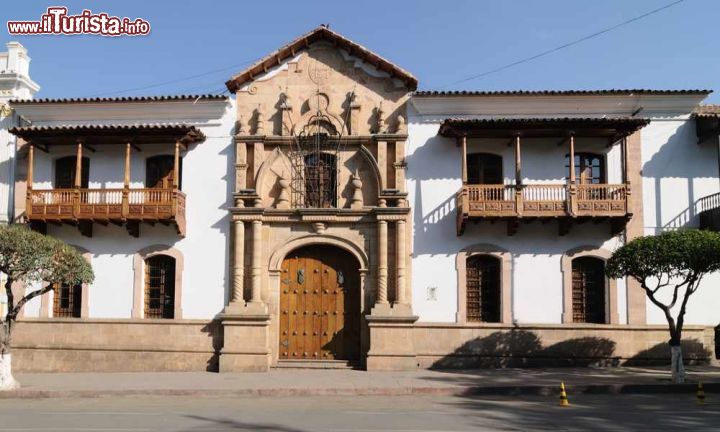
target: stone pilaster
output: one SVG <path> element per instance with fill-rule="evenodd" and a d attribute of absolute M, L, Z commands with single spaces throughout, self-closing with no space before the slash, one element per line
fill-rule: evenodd
<path fill-rule="evenodd" d="M 641 132 L 637 131 L 626 139 L 627 165 L 627 175 L 629 202 L 630 211 L 633 216 L 627 224 L 625 233 L 627 242 L 644 234 L 643 197 L 641 168 L 642 164 L 641 151 Z M 646 294 L 635 279 L 627 277 L 627 302 L 627 316 L 628 324 L 641 325 L 646 324 Z"/>
<path fill-rule="evenodd" d="M 394 220 L 396 224 L 395 253 L 396 277 L 394 283 L 396 290 L 396 301 L 390 306 L 387 297 L 387 283 L 388 273 L 387 264 L 388 232 L 387 228 L 388 220 L 378 220 L 378 264 L 377 299 L 370 315 L 366 316 L 370 334 L 370 349 L 367 355 L 366 364 L 368 370 L 414 370 L 417 366 L 413 337 L 414 324 L 418 317 L 412 315 L 412 308 L 407 300 L 406 259 L 406 221 L 403 216 L 399 218 L 390 216 L 390 220 Z"/>

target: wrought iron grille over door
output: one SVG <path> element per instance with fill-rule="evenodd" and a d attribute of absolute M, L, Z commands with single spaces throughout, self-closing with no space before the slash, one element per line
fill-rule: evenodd
<path fill-rule="evenodd" d="M 500 263 L 498 259 L 494 257 L 486 255 L 476 255 L 467 259 L 466 294 L 467 320 L 479 322 L 500 322 L 500 289 L 501 285 L 500 276 Z"/>
<path fill-rule="evenodd" d="M 582 323 L 606 323 L 604 262 L 600 259 L 591 257 L 581 257 L 572 260 L 572 292 L 573 314 L 573 322 Z"/>
<path fill-rule="evenodd" d="M 305 199 L 307 207 L 316 208 L 331 208 L 336 207 L 336 159 L 334 155 L 320 152 L 311 154 L 305 157 Z"/>
<path fill-rule="evenodd" d="M 333 208 L 337 206 L 337 193 L 338 189 L 337 178 L 339 140 L 322 133 L 297 137 L 295 143 L 291 148 L 288 155 L 292 166 L 292 178 L 290 183 L 293 207 L 308 208 Z"/>
<path fill-rule="evenodd" d="M 163 255 L 159 255 L 148 258 L 145 262 L 145 318 L 165 318 L 170 319 L 174 318 L 175 290 L 175 262 L 174 258 Z"/>

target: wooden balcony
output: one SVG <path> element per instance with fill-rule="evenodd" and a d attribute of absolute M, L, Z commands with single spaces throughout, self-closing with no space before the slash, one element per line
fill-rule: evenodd
<path fill-rule="evenodd" d="M 69 189 L 29 190 L 26 212 L 27 219 L 33 224 L 60 223 L 77 224 L 84 235 L 92 236 L 92 223 L 125 225 L 132 236 L 138 237 L 140 221 L 151 224 L 158 223 L 175 226 L 179 235 L 184 237 L 186 228 L 185 211 L 185 194 L 177 189 L 159 189 L 155 188 L 133 189 L 120 188 L 116 189 Z"/>
<path fill-rule="evenodd" d="M 468 220 L 487 220 L 494 221 L 500 219 L 508 221 L 508 233 L 513 235 L 520 220 L 547 219 L 557 219 L 561 222 L 560 235 L 567 233 L 573 220 L 583 222 L 593 218 L 599 221 L 606 219 L 624 223 L 630 215 L 628 201 L 630 193 L 628 185 L 620 184 L 531 184 L 529 185 L 464 185 L 456 195 L 457 218 L 457 234 L 462 235 Z M 613 224 L 613 232 L 618 230 L 617 224 Z"/>
<path fill-rule="evenodd" d="M 699 227 L 702 229 L 706 229 L 716 231 L 720 231 L 720 193 L 716 193 L 702 198 L 698 201 L 696 207 L 698 212 L 699 222 Z"/>

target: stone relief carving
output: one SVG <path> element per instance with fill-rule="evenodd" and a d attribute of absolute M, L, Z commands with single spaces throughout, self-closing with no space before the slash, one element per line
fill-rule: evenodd
<path fill-rule="evenodd" d="M 238 92 L 238 114 L 254 117 L 258 104 L 264 104 L 265 111 L 261 111 L 264 127 L 263 134 L 288 136 L 299 134 L 298 128 L 307 123 L 308 112 L 316 111 L 317 105 L 329 116 L 338 135 L 366 135 L 372 133 L 391 133 L 395 130 L 401 130 L 401 126 L 395 127 L 399 115 L 405 116 L 405 104 L 410 94 L 403 85 L 383 72 L 342 50 L 323 42 L 316 42 L 293 58 L 292 63 L 278 65 L 276 70 L 268 71 L 267 78 L 249 84 Z"/>

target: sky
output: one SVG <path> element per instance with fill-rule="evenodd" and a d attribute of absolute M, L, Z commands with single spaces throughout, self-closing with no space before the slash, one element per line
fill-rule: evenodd
<path fill-rule="evenodd" d="M 720 0 L 687 0 L 655 14 L 548 55 L 475 79 L 466 79 L 588 36 L 668 4 L 674 0 L 520 0 L 350 1 L 334 0 L 276 1 L 182 0 L 64 1 L 6 0 L 0 10 L 3 29 L 0 33 L 0 51 L 11 40 L 19 41 L 30 51 L 32 78 L 42 87 L 36 97 L 76 97 L 148 95 L 191 93 L 223 93 L 225 80 L 252 62 L 321 24 L 329 24 L 331 29 L 375 52 L 418 77 L 419 89 L 514 90 L 640 88 L 669 89 L 717 89 L 705 102 L 720 103 L 720 59 L 715 28 L 720 22 Z M 37 20 L 48 6 L 66 6 L 73 15 L 88 10 L 150 21 L 151 33 L 146 36 L 105 37 L 90 35 L 58 36 L 10 36 L 5 25 L 6 20 Z"/>

